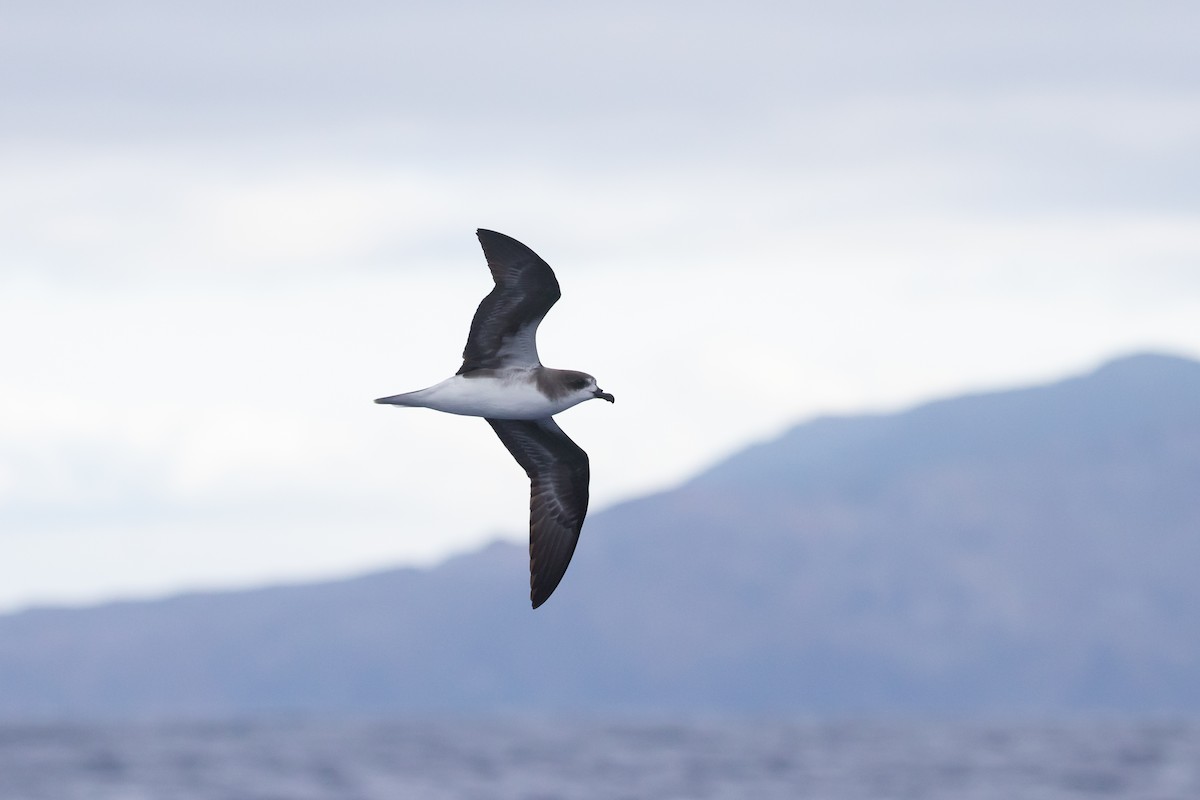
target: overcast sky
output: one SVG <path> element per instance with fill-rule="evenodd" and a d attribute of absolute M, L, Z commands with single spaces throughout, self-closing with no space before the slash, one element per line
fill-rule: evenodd
<path fill-rule="evenodd" d="M 41 2 L 0 6 L 0 609 L 345 574 L 402 563 L 426 563 L 497 536 L 525 538 L 528 482 L 483 421 L 372 405 L 371 398 L 424 387 L 456 371 L 471 314 L 491 283 L 473 229 L 487 226 L 525 241 L 555 267 L 565 295 L 542 326 L 539 347 L 546 364 L 593 372 L 617 404 L 585 403 L 558 421 L 593 457 L 593 508 L 675 484 L 719 457 L 818 413 L 887 410 L 946 394 L 1057 378 L 1138 349 L 1200 355 L 1200 6 L 1190 2 L 606 3 Z"/>

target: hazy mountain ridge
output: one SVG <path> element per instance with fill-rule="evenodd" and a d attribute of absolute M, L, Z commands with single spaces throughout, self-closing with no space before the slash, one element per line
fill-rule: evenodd
<path fill-rule="evenodd" d="M 427 570 L 397 570 L 346 581 L 69 610 L 42 609 L 0 617 L 0 715 L 231 713 L 304 710 L 317 712 L 673 709 L 714 710 L 1013 712 L 1080 710 L 1200 711 L 1200 589 L 1194 579 L 1200 541 L 1200 363 L 1166 355 L 1121 358 L 1090 374 L 1049 385 L 942 400 L 896 414 L 819 418 L 723 461 L 677 489 L 593 513 L 566 581 L 545 608 L 528 610 L 524 548 L 498 544 Z"/>

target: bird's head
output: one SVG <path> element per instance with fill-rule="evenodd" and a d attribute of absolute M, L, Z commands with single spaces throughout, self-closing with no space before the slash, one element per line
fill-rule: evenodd
<path fill-rule="evenodd" d="M 616 401 L 613 395 L 602 391 L 598 386 L 595 377 L 585 373 L 572 371 L 565 371 L 567 389 L 574 396 L 579 397 L 579 401 L 601 398 L 611 403 Z"/>

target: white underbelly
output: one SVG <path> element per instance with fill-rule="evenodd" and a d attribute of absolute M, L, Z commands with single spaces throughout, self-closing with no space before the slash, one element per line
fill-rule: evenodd
<path fill-rule="evenodd" d="M 465 378 L 461 376 L 456 376 L 429 389 L 427 395 L 421 398 L 425 406 L 447 413 L 505 419 L 540 419 L 556 414 L 574 405 L 577 401 L 550 401 L 532 384 L 523 380 L 508 380 L 489 377 Z"/>

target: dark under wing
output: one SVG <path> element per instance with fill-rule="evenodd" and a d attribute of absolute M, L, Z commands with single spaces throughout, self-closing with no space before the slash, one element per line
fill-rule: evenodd
<path fill-rule="evenodd" d="M 561 581 L 575 549 L 588 506 L 590 468 L 587 454 L 564 433 L 551 418 L 536 420 L 510 420 L 486 419 L 505 446 L 525 471 L 531 482 L 530 517 L 530 571 L 532 605 L 536 609 L 549 597 Z"/>
<path fill-rule="evenodd" d="M 496 285 L 480 304 L 474 316 L 463 355 L 464 360 L 458 375 L 478 369 L 493 369 L 509 366 L 534 366 L 540 364 L 536 349 L 536 331 L 540 322 L 560 296 L 560 287 L 550 266 L 526 246 L 506 235 L 479 228 L 477 234 Z"/>

